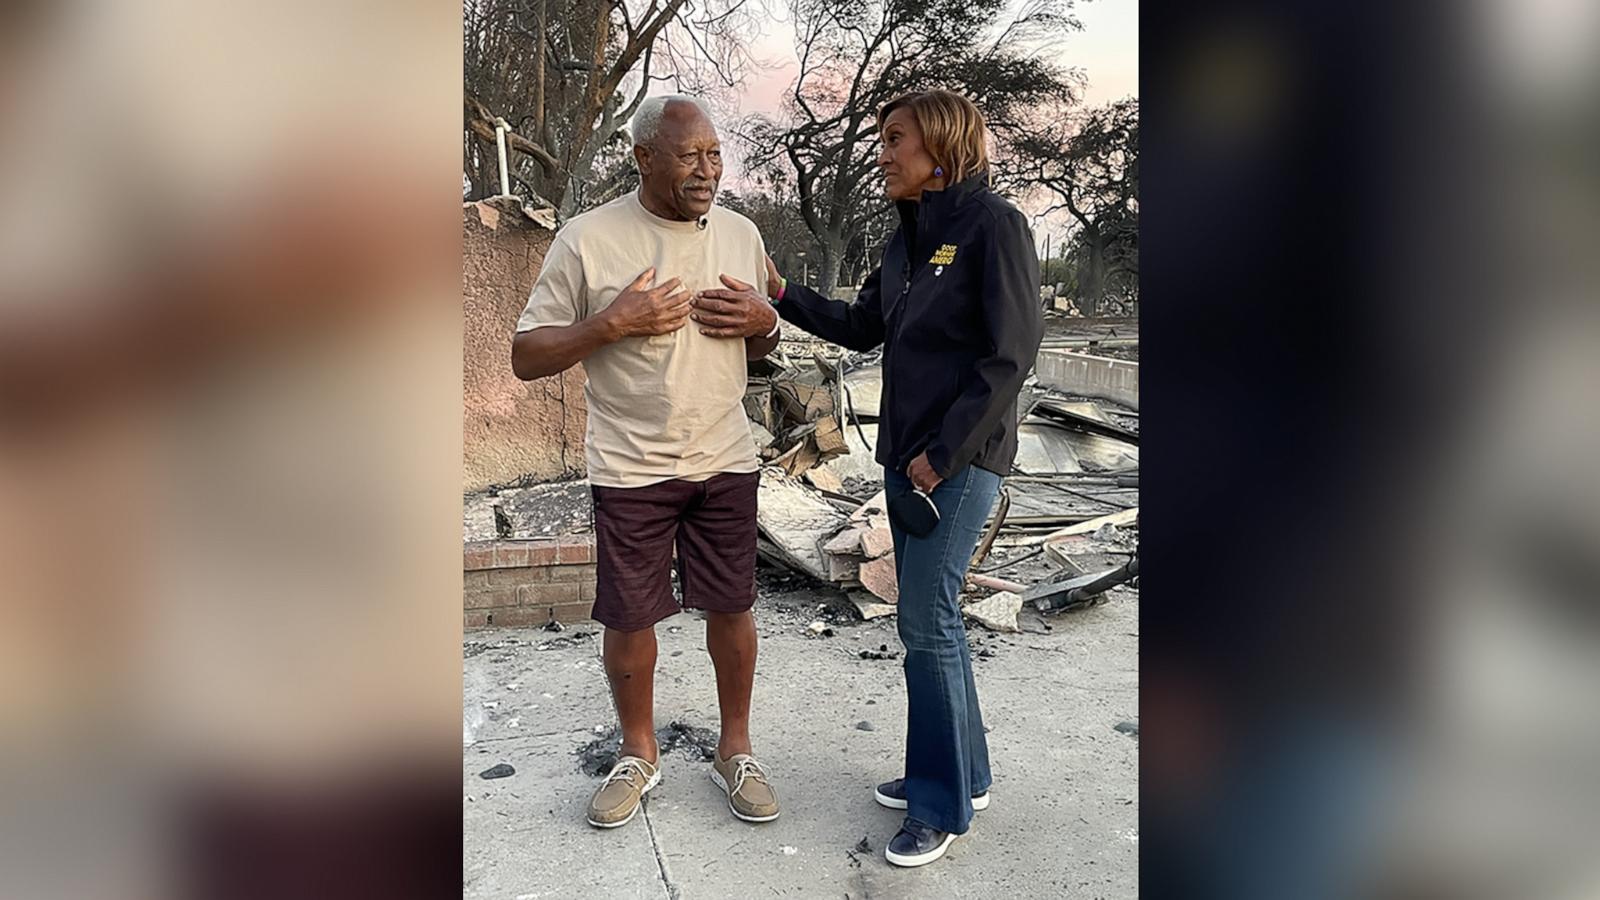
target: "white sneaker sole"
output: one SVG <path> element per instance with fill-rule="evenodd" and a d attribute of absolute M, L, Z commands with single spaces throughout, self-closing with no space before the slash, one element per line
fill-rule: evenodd
<path fill-rule="evenodd" d="M 874 797 L 877 803 L 889 809 L 904 810 L 908 808 L 908 802 L 903 799 L 894 798 L 884 794 L 875 787 L 874 792 Z M 972 798 L 972 804 L 974 811 L 981 811 L 987 809 L 990 803 L 990 794 L 986 792 L 980 796 Z"/>
<path fill-rule="evenodd" d="M 631 812 L 624 818 L 618 821 L 610 823 L 599 822 L 591 818 L 586 818 L 589 824 L 598 828 L 607 829 L 620 827 L 631 821 L 638 813 L 644 802 L 644 796 L 660 782 L 661 774 L 659 770 L 650 778 L 641 792 L 639 801 Z"/>
<path fill-rule="evenodd" d="M 945 839 L 937 846 L 925 853 L 906 856 L 899 855 L 886 848 L 885 855 L 888 862 L 901 867 L 918 867 L 935 861 L 944 855 L 949 846 L 954 842 L 958 835 L 952 833 L 946 835 Z"/>
<path fill-rule="evenodd" d="M 736 818 L 748 822 L 757 823 L 770 822 L 779 817 L 779 812 L 765 817 L 752 816 L 742 813 L 734 806 L 731 793 L 725 780 L 713 766 L 710 774 L 713 782 L 727 795 L 729 809 Z"/>

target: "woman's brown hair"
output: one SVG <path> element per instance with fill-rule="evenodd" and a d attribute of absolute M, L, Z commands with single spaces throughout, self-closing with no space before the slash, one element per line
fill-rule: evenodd
<path fill-rule="evenodd" d="M 938 166 L 942 167 L 950 185 L 962 181 L 979 172 L 986 172 L 989 167 L 985 138 L 986 124 L 981 113 L 972 101 L 961 95 L 945 90 L 930 90 L 905 94 L 889 102 L 880 109 L 877 119 L 880 128 L 891 113 L 900 107 L 909 109 L 921 132 L 923 144 Z"/>

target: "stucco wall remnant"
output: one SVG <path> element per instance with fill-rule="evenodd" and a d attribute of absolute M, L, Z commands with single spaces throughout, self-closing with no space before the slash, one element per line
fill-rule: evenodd
<path fill-rule="evenodd" d="M 518 482 L 554 480 L 584 476 L 583 443 L 586 415 L 581 364 L 558 376 L 525 383 L 515 377 L 510 366 L 510 346 L 514 328 L 555 232 L 527 215 L 516 201 L 489 200 L 463 203 L 464 372 L 463 387 L 464 493 Z"/>

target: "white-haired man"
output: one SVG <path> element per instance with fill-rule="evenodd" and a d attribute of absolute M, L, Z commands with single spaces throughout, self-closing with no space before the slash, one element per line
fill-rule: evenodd
<path fill-rule="evenodd" d="M 555 237 L 518 326 L 513 345 L 513 370 L 524 380 L 555 374 L 583 361 L 587 375 L 586 461 L 592 486 L 598 565 L 594 618 L 604 626 L 603 657 L 622 731 L 621 758 L 589 802 L 588 821 L 599 828 L 625 825 L 661 776 L 653 722 L 653 677 L 657 652 L 654 625 L 681 609 L 669 583 L 675 549 L 683 607 L 706 610 L 708 649 L 715 667 L 722 729 L 711 777 L 726 791 L 733 815 L 750 822 L 777 818 L 778 799 L 751 750 L 749 719 L 757 643 L 751 610 L 755 596 L 757 456 L 742 403 L 746 388 L 746 360 L 766 356 L 778 341 L 778 316 L 754 285 L 766 285 L 765 249 L 759 231 L 747 218 L 713 204 L 723 167 L 718 134 L 705 107 L 695 98 L 648 97 L 633 120 L 634 154 L 642 183 L 637 191 L 574 218 Z M 707 288 L 734 292 L 716 299 L 697 297 Z"/>

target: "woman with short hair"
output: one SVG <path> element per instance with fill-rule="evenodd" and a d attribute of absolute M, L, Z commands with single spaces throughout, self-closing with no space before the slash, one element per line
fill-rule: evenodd
<path fill-rule="evenodd" d="M 909 712 L 904 776 L 876 786 L 877 802 L 907 812 L 901 831 L 885 847 L 889 863 L 915 867 L 937 860 L 988 803 L 991 775 L 985 734 L 958 597 L 971 556 L 1017 450 L 1017 397 L 1038 350 L 1043 328 L 1037 251 L 1023 212 L 990 190 L 984 119 L 970 99 L 936 89 L 903 96 L 882 107 L 877 118 L 883 147 L 877 163 L 902 222 L 853 303 L 831 299 L 780 277 L 770 259 L 768 292 L 782 318 L 826 340 L 860 351 L 883 345 L 883 391 L 876 460 L 884 466 L 899 587 L 898 628 L 904 647 Z"/>

